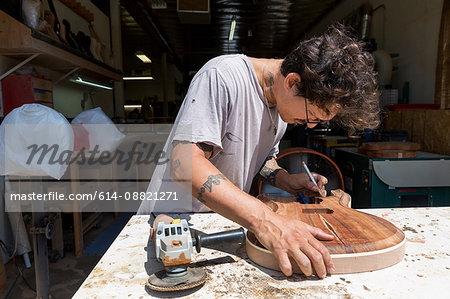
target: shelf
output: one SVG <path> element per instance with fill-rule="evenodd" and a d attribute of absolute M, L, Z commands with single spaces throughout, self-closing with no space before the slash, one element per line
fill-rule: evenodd
<path fill-rule="evenodd" d="M 80 75 L 85 75 L 94 79 L 109 81 L 121 81 L 123 76 L 121 72 L 78 51 L 72 49 L 57 41 L 55 41 L 44 35 L 31 29 L 10 16 L 4 12 L 0 10 L 0 55 L 4 55 L 22 60 L 34 54 L 39 54 L 37 57 L 33 58 L 32 63 L 54 71 L 68 73 L 79 67 L 77 71 Z"/>

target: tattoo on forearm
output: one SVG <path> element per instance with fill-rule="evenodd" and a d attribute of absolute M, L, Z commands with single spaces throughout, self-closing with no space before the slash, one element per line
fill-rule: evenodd
<path fill-rule="evenodd" d="M 268 183 L 273 186 L 276 186 L 276 175 L 279 174 L 277 173 L 283 169 L 281 168 L 277 169 L 276 169 L 269 173 L 269 174 L 267 177 L 263 177 L 263 180 L 267 183 Z"/>
<path fill-rule="evenodd" d="M 174 169 L 178 169 L 181 165 L 181 163 L 179 159 L 176 159 L 173 163 L 173 167 Z"/>
<path fill-rule="evenodd" d="M 212 186 L 215 185 L 220 185 L 221 181 L 222 180 L 226 180 L 226 177 L 222 174 L 217 174 L 215 175 L 209 175 L 207 181 L 200 187 L 200 191 L 198 194 L 197 199 L 203 203 L 207 202 L 206 201 L 204 198 L 203 200 L 203 196 L 207 189 L 210 192 L 212 192 Z"/>
<path fill-rule="evenodd" d="M 259 173 L 261 176 L 264 182 L 268 183 L 274 186 L 276 186 L 276 177 L 279 171 L 284 170 L 284 169 L 279 166 L 278 165 L 273 158 L 272 159 L 268 159 L 265 164 L 261 169 Z"/>

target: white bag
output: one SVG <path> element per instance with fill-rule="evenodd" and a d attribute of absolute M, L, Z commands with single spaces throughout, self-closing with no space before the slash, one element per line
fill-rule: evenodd
<path fill-rule="evenodd" d="M 36 176 L 50 176 L 54 178 L 59 179 L 63 176 L 69 164 L 73 151 L 74 137 L 72 127 L 63 115 L 48 107 L 40 104 L 25 104 L 20 107 L 15 109 L 8 114 L 3 121 L 0 127 L 0 169 L 1 175 Z"/>
<path fill-rule="evenodd" d="M 82 112 L 73 119 L 71 123 L 74 124 L 82 124 L 83 126 L 89 134 L 89 149 L 93 151 L 97 145 L 97 151 L 102 152 L 107 151 L 111 152 L 115 151 L 125 137 L 125 135 L 120 132 L 110 118 L 104 113 L 100 107 L 88 110 Z"/>

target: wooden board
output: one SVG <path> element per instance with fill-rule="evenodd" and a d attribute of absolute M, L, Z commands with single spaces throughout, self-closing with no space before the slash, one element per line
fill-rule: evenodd
<path fill-rule="evenodd" d="M 420 150 L 420 145 L 419 143 L 409 142 L 372 142 L 368 143 L 364 143 L 361 147 L 362 150 L 396 150 L 413 151 Z"/>
<path fill-rule="evenodd" d="M 405 247 L 405 236 L 403 232 L 388 221 L 378 217 L 354 210 L 344 205 L 338 197 L 332 196 L 318 199 L 319 203 L 306 205 L 298 203 L 294 197 L 283 198 L 264 195 L 260 198 L 278 214 L 284 215 L 307 223 L 335 236 L 332 241 L 321 241 L 328 249 L 335 265 L 335 274 L 365 272 L 384 268 L 394 265 L 403 259 Z M 246 245 L 247 253 L 250 259 L 261 266 L 279 271 L 278 263 L 271 253 L 260 244 L 253 233 L 248 231 Z M 296 264 L 291 260 L 295 273 L 302 273 Z"/>
<path fill-rule="evenodd" d="M 449 132 L 450 122 L 450 110 L 436 110 L 432 111 L 427 111 L 426 116 L 426 120 L 425 141 L 425 151 L 447 155 L 450 155 L 450 136 Z"/>
<path fill-rule="evenodd" d="M 416 151 L 412 151 L 394 150 L 373 150 L 375 151 L 367 150 L 369 151 L 365 151 L 365 154 L 370 157 L 377 158 L 387 158 L 385 159 L 394 158 L 415 158 L 416 156 Z"/>

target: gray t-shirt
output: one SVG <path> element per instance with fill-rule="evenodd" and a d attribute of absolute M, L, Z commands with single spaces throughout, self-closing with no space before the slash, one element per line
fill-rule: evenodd
<path fill-rule="evenodd" d="M 256 73 L 250 60 L 244 55 L 223 55 L 215 58 L 206 63 L 193 78 L 168 140 L 165 147 L 166 152 L 170 152 L 173 141 L 187 141 L 195 143 L 202 142 L 213 146 L 213 152 L 210 161 L 217 168 L 236 186 L 245 192 L 249 192 L 253 179 L 268 157 L 278 154 L 278 144 L 285 132 L 287 125 L 280 117 L 276 106 L 269 109 L 261 87 L 258 82 Z M 192 198 L 191 194 L 170 181 L 170 163 L 156 166 L 147 192 L 164 191 L 177 192 L 177 198 L 189 203 Z M 148 201 L 141 204 L 138 214 L 148 214 L 153 210 L 166 213 L 169 206 L 166 201 L 164 208 L 155 207 L 155 202 Z M 205 207 L 196 200 L 192 200 L 193 211 L 203 211 Z M 268 113 L 271 113 L 277 132 L 275 136 L 272 121 Z M 178 208 L 183 205 L 179 201 Z M 190 209 L 185 207 L 180 210 Z"/>

